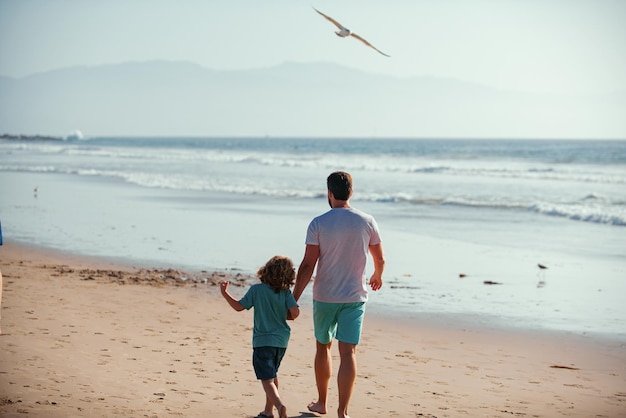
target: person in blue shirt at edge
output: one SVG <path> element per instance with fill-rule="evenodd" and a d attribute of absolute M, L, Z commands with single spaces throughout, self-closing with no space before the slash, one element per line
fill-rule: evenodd
<path fill-rule="evenodd" d="M 337 338 L 340 358 L 337 380 L 339 403 L 337 411 L 339 418 L 347 418 L 349 404 L 357 377 L 356 348 L 360 341 L 366 302 L 368 295 L 365 271 L 368 253 L 373 257 L 374 271 L 368 282 L 372 290 L 377 292 L 383 285 L 382 277 L 385 261 L 378 225 L 373 217 L 350 206 L 349 200 L 353 191 L 352 177 L 349 173 L 337 171 L 327 177 L 327 195 L 331 210 L 311 220 L 307 231 L 305 253 L 297 273 L 293 294 L 297 302 L 310 281 L 316 265 L 317 271 L 313 286 L 313 313 L 316 350 L 314 365 L 318 399 L 308 405 L 309 411 L 321 414 L 327 414 L 327 397 L 332 370 L 331 346 L 333 338 Z"/>
<path fill-rule="evenodd" d="M 2 295 L 3 283 L 2 274 L 0 270 L 0 335 L 2 335 L 1 326 L 1 313 L 2 307 L 1 308 L 2 299 Z M 2 239 L 2 235 L 1 222 L 0 224 L 0 247 L 3 243 Z"/>
<path fill-rule="evenodd" d="M 287 321 L 297 318 L 300 312 L 296 301 L 290 289 L 295 280 L 295 269 L 290 258 L 283 256 L 274 256 L 262 267 L 258 270 L 257 275 L 261 282 L 251 286 L 243 297 L 239 301 L 232 297 L 228 291 L 229 281 L 221 281 L 221 294 L 235 311 L 240 311 L 254 307 L 254 321 L 252 342 L 253 348 L 253 365 L 257 379 L 261 380 L 262 385 L 266 395 L 266 403 L 263 411 L 259 413 L 257 417 L 272 418 L 274 406 L 278 410 L 280 418 L 287 418 L 286 406 L 282 402 L 278 390 L 278 381 L 277 372 L 286 351 L 291 331 Z"/>

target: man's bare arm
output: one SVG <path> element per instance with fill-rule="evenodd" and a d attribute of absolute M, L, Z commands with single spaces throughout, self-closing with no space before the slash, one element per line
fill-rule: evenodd
<path fill-rule="evenodd" d="M 297 273 L 296 282 L 293 291 L 294 298 L 298 301 L 311 279 L 316 264 L 319 258 L 320 250 L 318 245 L 312 245 L 308 244 L 306 247 L 304 256 Z"/>
<path fill-rule="evenodd" d="M 381 288 L 383 283 L 382 276 L 384 269 L 385 265 L 385 261 L 383 249 L 381 243 L 369 246 L 369 251 L 372 256 L 374 264 L 374 272 L 371 277 L 369 283 L 373 291 L 377 291 Z"/>

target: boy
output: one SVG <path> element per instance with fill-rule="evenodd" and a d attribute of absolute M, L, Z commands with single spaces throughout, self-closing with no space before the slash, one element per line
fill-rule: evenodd
<path fill-rule="evenodd" d="M 289 288 L 295 283 L 295 270 L 292 262 L 288 257 L 280 256 L 274 256 L 256 273 L 262 283 L 254 284 L 238 302 L 228 292 L 229 281 L 221 282 L 221 293 L 232 308 L 238 311 L 254 307 L 253 352 L 253 365 L 257 379 L 261 380 L 266 396 L 265 408 L 257 417 L 273 418 L 273 406 L 277 408 L 280 418 L 287 418 L 286 408 L 279 397 L 277 372 L 285 353 L 290 335 L 290 329 L 286 319 L 295 319 L 299 314 L 299 308 Z"/>

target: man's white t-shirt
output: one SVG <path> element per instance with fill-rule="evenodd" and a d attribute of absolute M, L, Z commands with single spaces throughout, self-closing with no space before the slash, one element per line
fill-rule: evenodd
<path fill-rule="evenodd" d="M 353 208 L 335 208 L 313 219 L 309 225 L 306 238 L 306 245 L 319 245 L 320 253 L 313 288 L 313 299 L 320 302 L 337 303 L 365 302 L 368 298 L 365 273 L 369 246 L 381 243 L 378 227 L 376 221 L 372 216 Z"/>

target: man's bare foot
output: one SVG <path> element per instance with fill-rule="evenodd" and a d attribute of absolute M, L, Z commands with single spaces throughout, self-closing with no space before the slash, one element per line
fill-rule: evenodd
<path fill-rule="evenodd" d="M 320 405 L 319 401 L 315 402 L 311 402 L 307 407 L 309 411 L 316 413 L 322 414 L 326 414 L 327 412 L 325 405 Z"/>
<path fill-rule="evenodd" d="M 288 418 L 287 414 L 287 410 L 285 406 L 284 405 L 279 408 L 279 417 L 282 418 Z"/>
<path fill-rule="evenodd" d="M 267 412 L 263 411 L 259 413 L 256 418 L 274 418 L 273 414 L 271 413 L 268 414 Z"/>

